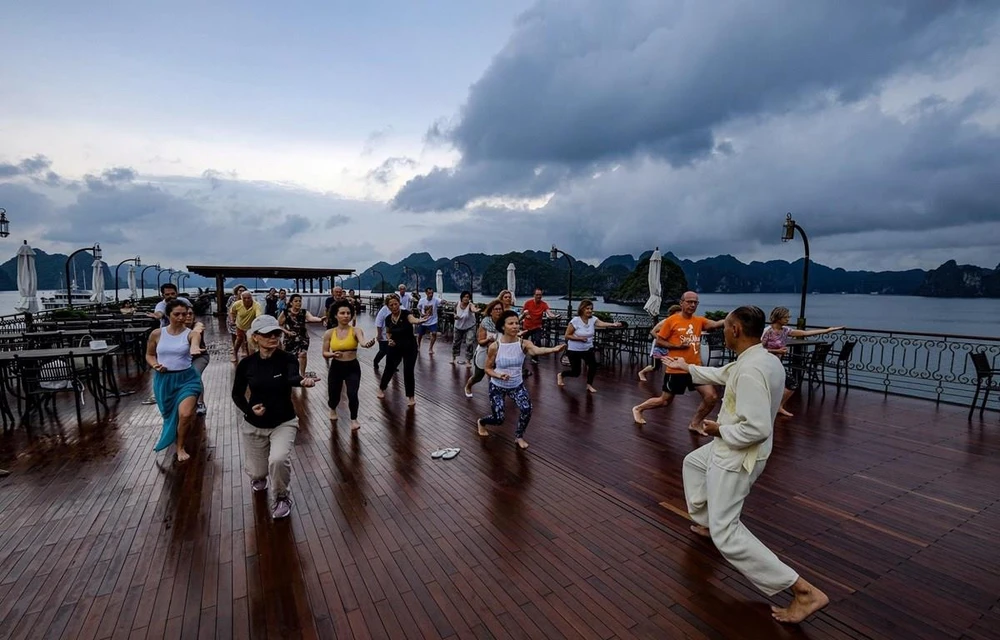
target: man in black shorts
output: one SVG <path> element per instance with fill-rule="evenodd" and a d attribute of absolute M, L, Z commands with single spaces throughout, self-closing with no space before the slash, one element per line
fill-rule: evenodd
<path fill-rule="evenodd" d="M 701 365 L 701 335 L 704 330 L 711 330 L 724 326 L 724 321 L 712 321 L 700 316 L 694 315 L 699 303 L 698 294 L 690 291 L 684 293 L 681 299 L 681 312 L 668 317 L 663 323 L 659 332 L 656 336 L 656 345 L 667 349 L 669 356 L 683 359 L 690 364 Z M 633 420 L 640 425 L 647 423 L 642 415 L 645 410 L 669 406 L 676 395 L 681 395 L 690 390 L 697 391 L 703 398 L 689 425 L 689 429 L 704 435 L 702 423 L 718 401 L 718 394 L 713 384 L 695 385 L 690 374 L 680 369 L 666 368 L 661 394 L 632 408 Z"/>

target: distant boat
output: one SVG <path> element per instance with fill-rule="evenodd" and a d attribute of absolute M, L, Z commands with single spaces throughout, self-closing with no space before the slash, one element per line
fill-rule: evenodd
<path fill-rule="evenodd" d="M 880 293 L 878 292 L 870 292 L 870 295 L 880 295 Z"/>

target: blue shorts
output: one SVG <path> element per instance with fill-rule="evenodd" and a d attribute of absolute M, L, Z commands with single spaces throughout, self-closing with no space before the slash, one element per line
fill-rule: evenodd
<path fill-rule="evenodd" d="M 417 335 L 421 336 L 430 333 L 438 333 L 438 327 L 437 323 L 432 324 L 428 323 L 417 325 Z"/>

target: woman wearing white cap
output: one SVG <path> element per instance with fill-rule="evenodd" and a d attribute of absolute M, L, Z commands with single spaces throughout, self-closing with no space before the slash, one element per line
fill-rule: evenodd
<path fill-rule="evenodd" d="M 298 359 L 280 348 L 280 338 L 283 331 L 274 317 L 264 315 L 254 319 L 248 331 L 248 339 L 255 341 L 258 350 L 237 364 L 232 393 L 233 401 L 243 413 L 246 423 L 242 428 L 246 453 L 245 470 L 251 480 L 251 487 L 254 492 L 267 491 L 270 479 L 274 489 L 275 502 L 272 512 L 272 519 L 287 518 L 291 509 L 289 490 L 291 470 L 291 457 L 298 426 L 298 419 L 292 403 L 291 392 L 292 387 L 313 387 L 316 379 L 301 377 Z"/>
<path fill-rule="evenodd" d="M 146 361 L 155 372 L 153 383 L 155 399 L 164 422 L 159 440 L 154 447 L 154 451 L 160 451 L 177 442 L 177 460 L 182 463 L 190 458 L 184 447 L 184 440 L 190 426 L 195 420 L 197 400 L 203 389 L 199 373 L 192 365 L 193 353 L 200 353 L 202 326 L 199 322 L 191 330 L 186 326 L 188 306 L 186 302 L 176 299 L 167 303 L 164 313 L 170 324 L 152 332 L 147 343 Z"/>

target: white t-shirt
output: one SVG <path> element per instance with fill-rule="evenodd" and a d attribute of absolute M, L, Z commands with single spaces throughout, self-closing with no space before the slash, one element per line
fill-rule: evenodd
<path fill-rule="evenodd" d="M 388 339 L 385 333 L 385 319 L 392 313 L 387 306 L 383 305 L 376 315 L 375 324 L 378 334 L 378 339 L 383 341 Z"/>
<path fill-rule="evenodd" d="M 472 310 L 472 304 L 471 303 L 463 309 L 460 302 L 455 309 L 455 329 L 460 330 L 466 330 L 474 328 L 476 323 L 476 317 Z"/>
<path fill-rule="evenodd" d="M 413 295 L 409 292 L 405 292 L 400 295 L 400 302 L 402 310 L 410 310 L 412 307 Z"/>
<path fill-rule="evenodd" d="M 432 326 L 438 323 L 438 308 L 441 301 L 436 297 L 428 299 L 424 296 L 417 304 L 418 312 L 423 316 L 429 316 L 429 320 L 425 323 Z"/>
<path fill-rule="evenodd" d="M 577 316 L 572 319 L 570 323 L 574 328 L 574 337 L 581 338 L 586 338 L 585 342 L 574 340 L 567 340 L 567 350 L 572 351 L 586 351 L 594 348 L 594 338 L 597 318 L 592 316 L 587 323 L 581 317 Z"/>

